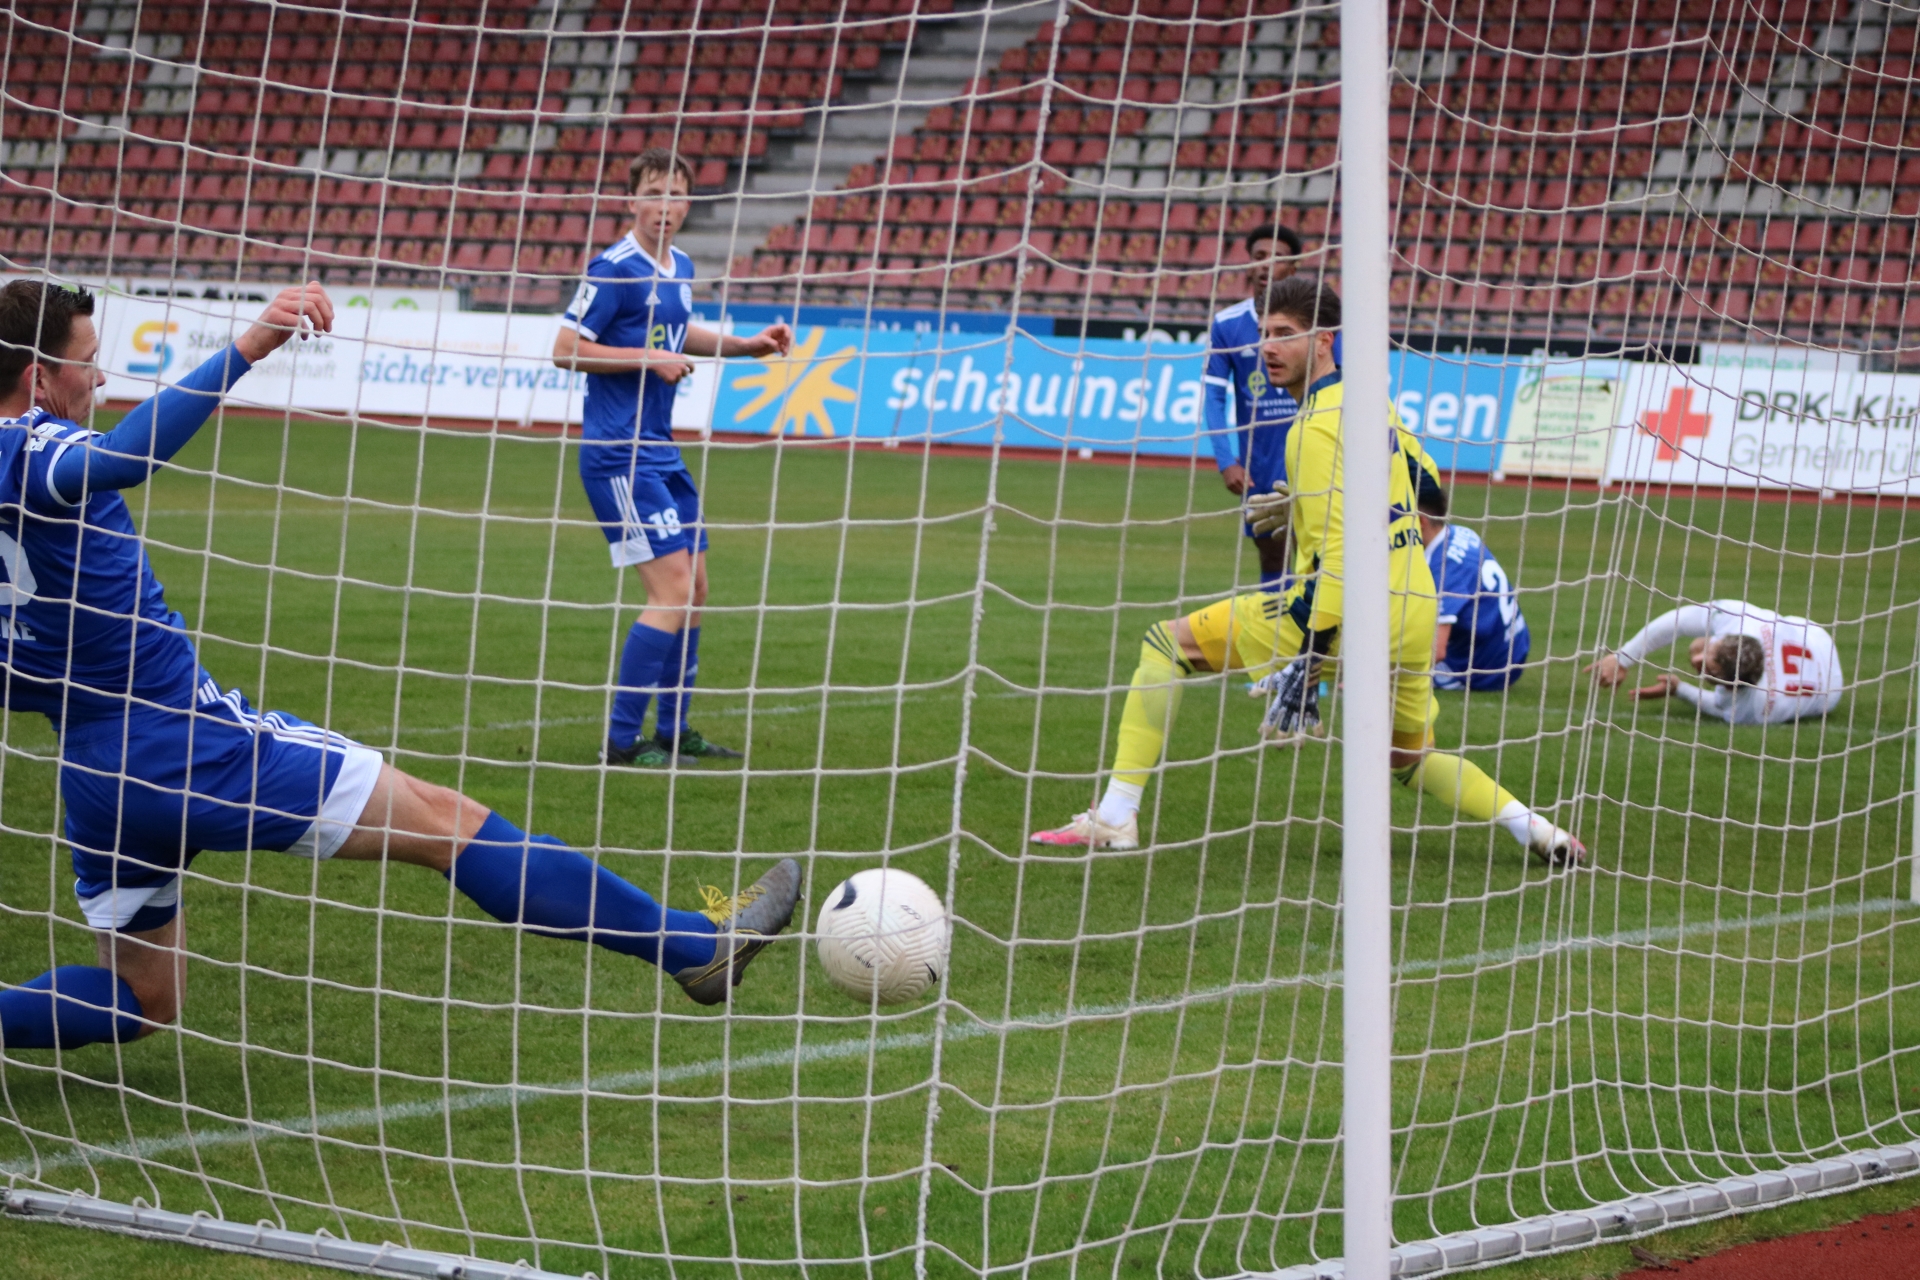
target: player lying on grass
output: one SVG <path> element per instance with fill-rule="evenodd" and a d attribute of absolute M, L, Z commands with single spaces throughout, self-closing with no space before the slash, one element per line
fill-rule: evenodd
<path fill-rule="evenodd" d="M 732 357 L 786 354 L 792 341 L 789 326 L 777 323 L 750 337 L 727 336 L 691 322 L 694 264 L 672 242 L 688 215 L 692 174 L 689 163 L 664 148 L 650 148 L 638 154 L 631 167 L 634 224 L 631 232 L 593 258 L 557 334 L 552 358 L 559 367 L 587 373 L 579 467 L 584 488 L 609 545 L 614 567 L 634 566 L 642 581 L 647 601 L 624 641 L 607 734 L 606 761 L 647 767 L 740 757 L 741 753 L 709 742 L 687 725 L 687 705 L 698 671 L 702 608 L 707 597 L 706 534 L 697 490 L 671 433 L 677 385 L 693 372 L 687 355 Z M 650 698 L 659 692 L 654 737 L 641 739 Z"/>
<path fill-rule="evenodd" d="M 101 435 L 79 426 L 101 381 L 91 295 L 17 280 L 0 289 L 0 558 L 8 580 L 0 605 L 0 685 L 8 710 L 45 714 L 60 737 L 59 783 L 81 911 L 98 936 L 98 966 L 65 965 L 0 993 L 0 1047 L 13 1050 L 131 1039 L 174 1020 L 182 1004 L 186 956 L 180 873 L 202 851 L 270 850 L 316 859 L 393 860 L 436 870 L 493 917 L 545 935 L 586 940 L 665 968 L 699 1003 L 719 1003 L 755 953 L 789 922 L 799 891 L 799 867 L 787 859 L 734 899 L 709 889 L 705 911 L 674 911 L 551 836 L 530 836 L 480 803 L 398 771 L 369 748 L 283 712 L 256 713 L 241 692 L 224 690 L 201 668 L 181 615 L 169 609 L 120 490 L 138 485 L 187 443 L 236 381 L 304 324 L 329 331 L 333 305 L 317 283 L 283 291 L 241 337 Z"/>
<path fill-rule="evenodd" d="M 1290 393 L 1270 380 L 1260 353 L 1260 302 L 1271 284 L 1294 273 L 1304 248 L 1298 233 L 1276 222 L 1258 227 L 1247 234 L 1249 297 L 1214 314 L 1209 333 L 1209 355 L 1203 379 L 1205 424 L 1226 489 L 1237 496 L 1269 491 L 1275 482 L 1284 480 L 1285 437 L 1299 407 Z M 1259 560 L 1261 587 L 1280 588 L 1291 563 L 1286 529 L 1259 536 L 1245 526 Z"/>
<path fill-rule="evenodd" d="M 1652 651 L 1665 648 L 1681 637 L 1692 637 L 1688 658 L 1694 670 L 1706 677 L 1711 687 L 1701 688 L 1664 672 L 1652 684 L 1633 690 L 1638 699 L 1657 699 L 1676 696 L 1708 714 L 1734 724 L 1767 724 L 1826 714 L 1839 703 L 1845 684 L 1836 644 L 1828 631 L 1804 618 L 1788 616 L 1738 600 L 1726 599 L 1672 610 L 1655 619 L 1629 641 L 1589 667 L 1602 687 L 1617 687 Z"/>
<path fill-rule="evenodd" d="M 1288 439 L 1287 470 L 1292 485 L 1249 499 L 1253 525 L 1263 531 L 1289 521 L 1296 550 L 1295 581 L 1284 593 L 1256 592 L 1226 600 L 1148 629 L 1124 708 L 1112 776 L 1096 810 L 1078 815 L 1066 827 L 1033 835 L 1035 843 L 1127 849 L 1138 845 L 1137 813 L 1149 773 L 1159 764 L 1185 676 L 1231 670 L 1267 672 L 1254 689 L 1271 696 L 1262 736 L 1288 742 L 1319 731 L 1318 692 L 1324 664 L 1337 658 L 1344 589 L 1344 526 L 1341 448 L 1343 384 L 1333 357 L 1333 337 L 1340 324 L 1340 301 L 1332 289 L 1297 275 L 1272 286 L 1263 306 L 1263 357 L 1275 383 L 1287 387 L 1303 407 Z M 1390 648 L 1394 663 L 1394 728 L 1390 762 L 1395 778 L 1474 820 L 1498 822 L 1520 844 L 1550 862 L 1583 860 L 1586 850 L 1574 837 L 1520 802 L 1464 757 L 1430 750 L 1438 707 L 1431 680 L 1437 602 L 1414 514 L 1424 466 L 1417 441 L 1395 423 L 1391 469 Z"/>
<path fill-rule="evenodd" d="M 1449 522 L 1449 495 L 1437 484 L 1419 494 L 1419 518 L 1429 569 L 1438 591 L 1439 605 L 1434 645 L 1434 685 L 1447 690 L 1503 691 L 1521 676 L 1530 650 L 1530 634 L 1510 579 L 1475 531 Z"/>

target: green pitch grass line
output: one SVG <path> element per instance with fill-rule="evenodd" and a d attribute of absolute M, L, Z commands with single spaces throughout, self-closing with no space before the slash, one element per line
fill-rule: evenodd
<path fill-rule="evenodd" d="M 739 1072 L 853 1059 L 892 1051 L 929 1048 L 937 1038 L 931 1033 L 903 1033 L 725 1058 L 715 1058 L 652 1070 L 617 1072 L 589 1079 L 584 1086 L 568 1082 L 471 1090 L 448 1098 L 333 1111 L 193 1135 L 89 1147 L 87 1152 L 0 1164 L 0 1177 L 31 1176 L 54 1169 L 84 1166 L 97 1159 L 149 1159 L 184 1150 L 198 1150 L 377 1126 L 388 1123 L 562 1099 L 577 1099 L 583 1094 L 642 1093 L 663 1086 Z M 1631 930 L 1606 935 L 1533 943 L 1438 959 L 1409 961 L 1394 967 L 1396 978 L 1494 966 L 1551 954 L 1574 955 L 1605 948 L 1651 944 L 1896 911 L 1909 904 L 1887 897 L 1859 902 L 1731 920 Z M 954 1010 L 972 1020 L 944 1031 L 946 1042 L 1057 1027 L 1072 1022 L 1177 1012 L 1192 1005 L 1257 996 L 1296 986 L 1331 986 L 1342 981 L 1342 969 L 1208 988 L 1178 999 L 1119 1002 L 990 1022 L 961 1007 Z"/>

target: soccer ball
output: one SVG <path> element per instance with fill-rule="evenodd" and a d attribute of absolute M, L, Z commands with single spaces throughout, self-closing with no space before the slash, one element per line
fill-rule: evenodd
<path fill-rule="evenodd" d="M 862 1003 L 894 1004 L 915 999 L 938 982 L 947 960 L 950 932 L 942 900 L 923 880 L 902 870 L 874 868 L 858 872 L 835 887 L 828 895 L 816 921 L 816 952 L 832 985 Z"/>

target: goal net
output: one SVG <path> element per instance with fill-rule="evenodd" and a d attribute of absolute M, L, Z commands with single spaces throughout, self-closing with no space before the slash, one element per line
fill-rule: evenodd
<path fill-rule="evenodd" d="M 1391 402 L 1447 489 L 1446 533 L 1424 526 L 1445 628 L 1433 741 L 1590 851 L 1582 867 L 1541 863 L 1502 825 L 1422 784 L 1392 787 L 1392 1233 L 1401 1275 L 1457 1269 L 1920 1171 L 1916 593 L 1920 295 L 1910 288 L 1920 172 L 1915 10 L 1879 0 L 1398 0 L 1389 8 L 1391 245 L 1343 243 L 1341 6 L 1268 0 L 485 0 L 20 2 L 7 10 L 0 118 L 0 246 L 9 274 L 97 290 L 102 428 L 221 349 L 289 281 L 325 281 L 338 322 L 252 370 L 182 453 L 126 497 L 150 561 L 215 683 L 354 739 L 689 910 L 793 855 L 807 876 L 800 913 L 717 1011 L 629 957 L 504 926 L 418 868 L 208 851 L 183 873 L 185 996 L 178 1020 L 136 1040 L 59 1050 L 0 1043 L 0 1163 L 10 1212 L 388 1271 L 637 1275 L 1325 1274 L 1342 1254 L 1342 689 L 1324 667 L 1325 739 L 1267 747 L 1248 669 L 1149 672 L 1152 629 L 1312 564 L 1264 564 L 1228 482 L 1265 486 L 1289 460 L 1260 343 L 1262 273 L 1342 286 L 1342 255 L 1391 252 L 1389 310 L 1345 317 L 1391 335 Z M 549 358 L 591 260 L 631 229 L 630 165 L 653 146 L 689 161 L 693 322 L 740 338 L 788 322 L 790 355 L 695 360 L 672 412 L 711 547 L 692 728 L 744 757 L 635 768 L 602 761 L 641 576 L 614 564 L 578 473 L 586 378 Z M 14 707 L 0 754 L 0 993 L 97 954 L 76 897 L 56 731 Z M 951 960 L 923 1000 L 871 1007 L 828 985 L 810 936 L 834 885 L 882 864 L 925 879 L 951 913 Z M 1127 849 L 1032 844 L 1108 796 L 1131 723 L 1167 728 Z M 1828 705 L 1823 715 L 1728 725 L 1718 709 Z M 1617 688 L 1588 668 L 1628 646 Z M 34 588 L 8 554 L 9 601 Z"/>

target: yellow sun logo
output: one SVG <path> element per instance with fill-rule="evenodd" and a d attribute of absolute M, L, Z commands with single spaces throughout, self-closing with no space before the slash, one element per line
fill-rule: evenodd
<path fill-rule="evenodd" d="M 776 401 L 780 402 L 769 430 L 771 434 L 785 434 L 789 427 L 795 435 L 805 435 L 811 422 L 823 436 L 835 436 L 835 426 L 828 406 L 830 402 L 856 403 L 856 392 L 834 381 L 834 374 L 858 355 L 857 348 L 850 345 L 816 362 L 816 356 L 826 330 L 816 327 L 806 340 L 795 344 L 789 356 L 760 361 L 762 372 L 739 377 L 732 383 L 735 390 L 758 390 L 759 394 L 734 414 L 735 423 L 745 422 Z"/>

